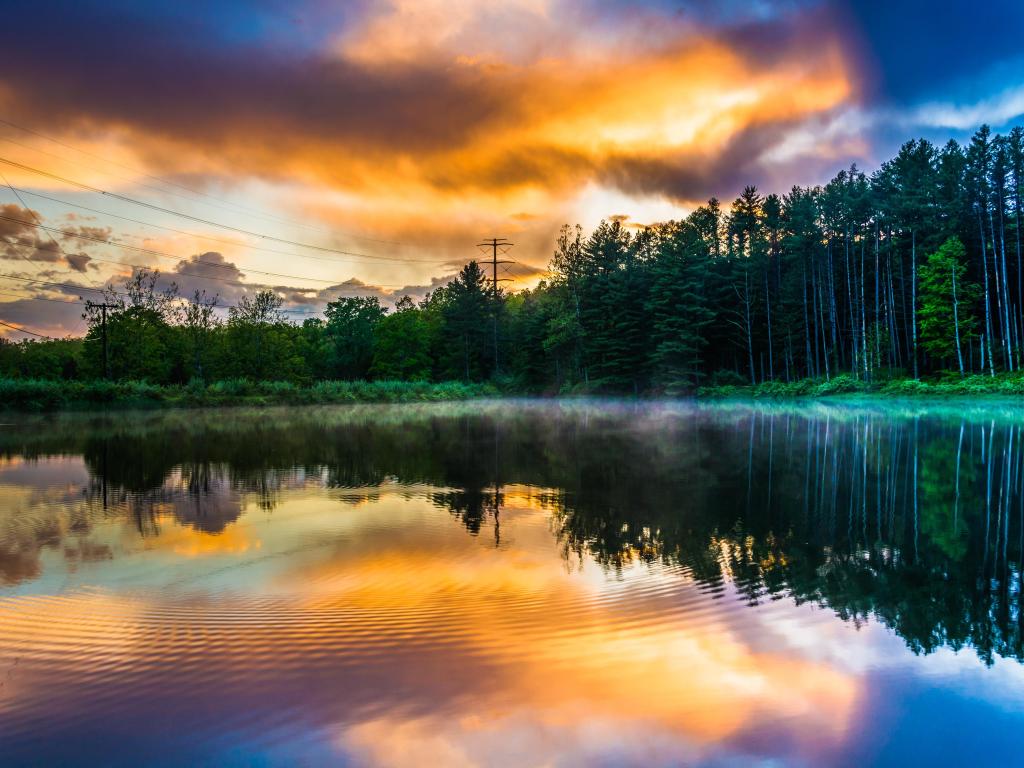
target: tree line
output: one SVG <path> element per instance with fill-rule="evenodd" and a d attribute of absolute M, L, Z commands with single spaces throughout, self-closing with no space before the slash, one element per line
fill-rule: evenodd
<path fill-rule="evenodd" d="M 0 374 L 13 377 L 141 379 L 161 384 L 236 377 L 304 382 L 327 379 L 498 380 L 527 391 L 684 392 L 702 385 L 826 379 L 842 374 L 870 381 L 901 377 L 1010 373 L 1024 367 L 1024 270 L 1021 241 L 1021 178 L 1024 173 L 1024 131 L 1018 127 L 1001 137 L 983 125 L 965 145 L 951 140 L 941 148 L 924 139 L 911 140 L 870 176 L 852 165 L 823 186 L 793 187 L 786 195 L 762 194 L 751 185 L 728 207 L 713 198 L 682 219 L 636 229 L 614 219 L 585 234 L 579 226 L 561 229 L 546 278 L 536 288 L 512 294 L 494 290 L 479 264 L 470 261 L 453 281 L 416 302 L 406 296 L 390 311 L 375 297 L 341 298 L 328 304 L 323 318 L 288 321 L 279 296 L 269 290 L 246 296 L 222 318 L 215 310 L 217 300 L 198 293 L 184 301 L 174 290 L 158 290 L 155 273 L 138 272 L 108 296 L 107 359 L 102 354 L 102 318 L 97 302 L 86 307 L 89 330 L 84 339 L 0 345 Z"/>

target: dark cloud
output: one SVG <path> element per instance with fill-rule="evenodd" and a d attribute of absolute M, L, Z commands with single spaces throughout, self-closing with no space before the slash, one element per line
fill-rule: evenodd
<path fill-rule="evenodd" d="M 217 296 L 219 305 L 233 305 L 248 291 L 243 283 L 245 275 L 234 263 L 229 261 L 219 252 L 211 251 L 195 255 L 175 265 L 174 269 L 164 274 L 164 282 L 169 283 L 173 281 L 178 287 L 181 296 L 191 298 L 197 293 L 204 294 L 209 298 Z"/>
<path fill-rule="evenodd" d="M 39 236 L 37 228 L 31 223 L 39 214 L 14 204 L 0 205 L 0 255 L 3 259 L 48 262 L 58 262 L 61 258 L 61 254 L 56 244 L 50 240 L 44 240 Z"/>
<path fill-rule="evenodd" d="M 262 290 L 271 290 L 284 300 L 283 309 L 303 311 L 294 313 L 291 319 L 300 321 L 305 313 L 313 316 L 324 309 L 329 302 L 342 298 L 357 297 L 376 297 L 389 306 L 406 295 L 420 301 L 429 292 L 449 282 L 455 274 L 432 278 L 428 284 L 412 284 L 400 287 L 387 287 L 366 282 L 354 277 L 330 286 L 312 289 L 282 283 L 244 282 L 245 274 L 237 265 L 218 252 L 204 252 L 181 262 L 168 272 L 161 272 L 156 286 L 162 291 L 174 284 L 182 298 L 192 298 L 196 292 L 205 293 L 207 298 L 217 297 L 217 304 L 221 309 L 237 304 L 243 296 Z M 111 289 L 120 290 L 121 279 L 114 279 L 109 282 Z"/>
<path fill-rule="evenodd" d="M 74 272 L 85 273 L 93 258 L 82 251 L 70 252 L 60 246 L 58 242 L 46 235 L 41 234 L 41 230 L 32 223 L 40 220 L 39 215 L 34 211 L 12 204 L 0 205 L 0 258 L 5 260 L 57 264 L 62 262 L 67 264 Z M 104 231 L 109 236 L 109 228 L 79 227 L 72 236 L 64 239 L 74 242 L 79 240 L 75 235 L 85 231 Z"/>
<path fill-rule="evenodd" d="M 62 238 L 66 241 L 71 241 L 81 245 L 98 240 L 110 240 L 114 234 L 112 226 L 81 225 L 69 228 L 64 228 Z"/>
<path fill-rule="evenodd" d="M 40 333 L 59 337 L 81 333 L 84 327 L 82 316 L 83 307 L 77 300 L 77 295 L 71 301 L 49 300 L 54 294 L 50 292 L 46 294 L 47 300 L 40 300 L 28 298 L 0 302 L 0 320 Z M 15 338 L 19 335 L 11 330 L 7 335 Z M 32 292 L 32 296 L 43 297 L 44 293 Z M 74 289 L 66 289 L 56 293 L 69 293 Z"/>
<path fill-rule="evenodd" d="M 82 252 L 76 253 L 67 253 L 65 258 L 69 266 L 75 271 L 81 273 L 85 273 L 92 259 L 90 256 Z"/>
<path fill-rule="evenodd" d="M 0 82 L 10 90 L 10 111 L 25 121 L 50 128 L 93 132 L 113 124 L 136 132 L 136 148 L 146 153 L 146 140 L 155 140 L 147 158 L 154 166 L 179 171 L 178 157 L 158 141 L 168 140 L 203 152 L 244 156 L 250 171 L 267 176 L 288 174 L 301 151 L 308 153 L 302 168 L 327 178 L 351 180 L 351 171 L 338 157 L 376 155 L 389 164 L 397 157 L 421 157 L 480 143 L 490 134 L 549 117 L 537 112 L 541 103 L 556 111 L 575 98 L 587 99 L 587 73 L 576 71 L 570 57 L 565 65 L 568 81 L 580 80 L 582 92 L 563 92 L 557 74 L 537 75 L 530 66 L 461 66 L 449 58 L 425 54 L 412 60 L 382 58 L 371 63 L 329 50 L 299 52 L 268 39 L 234 38 L 216 17 L 203 26 L 177 14 L 153 14 L 108 3 L 64 3 L 59 14 L 25 3 L 11 8 L 0 31 L 0 43 L 8 53 Z M 585 24 L 576 31 L 557 30 L 565 39 L 601 38 L 613 31 L 629 41 L 631 32 L 652 33 L 664 66 L 686 59 L 696 33 L 717 40 L 765 72 L 801 46 L 813 52 L 834 35 L 827 4 L 800 2 L 756 4 L 769 10 L 743 11 L 744 3 L 652 3 L 641 12 L 629 4 L 597 2 L 580 9 L 558 4 L 556 15 Z M 579 148 L 518 142 L 502 148 L 482 163 L 439 162 L 423 166 L 423 180 L 440 190 L 580 182 L 603 160 Z M 636 40 L 642 55 L 653 55 L 648 45 Z M 503 18 L 488 10 L 482 23 Z M 31 37 L 19 32 L 29 27 L 38 31 Z"/>
<path fill-rule="evenodd" d="M 416 301 L 420 301 L 430 292 L 450 282 L 455 274 L 432 278 L 428 284 L 412 284 L 396 288 L 389 288 L 364 282 L 355 278 L 343 282 L 311 293 L 307 291 L 278 287 L 274 289 L 284 295 L 292 306 L 309 308 L 321 311 L 328 302 L 341 298 L 364 297 L 377 297 L 385 306 L 390 306 L 406 295 Z"/>
<path fill-rule="evenodd" d="M 626 156 L 607 158 L 600 172 L 601 177 L 608 183 L 628 192 L 640 194 L 663 194 L 677 200 L 689 202 L 703 200 L 714 195 L 728 202 L 747 184 L 766 184 L 769 179 L 761 161 L 761 155 L 775 146 L 798 124 L 785 121 L 778 121 L 751 126 L 739 133 L 715 154 L 689 152 L 675 156 L 655 155 L 646 157 Z"/>
<path fill-rule="evenodd" d="M 60 10 L 21 3 L 6 10 L 0 41 L 6 52 L 1 82 L 11 91 L 11 106 L 20 119 L 55 126 L 83 128 L 98 121 L 132 126 L 148 133 L 214 146 L 236 143 L 250 132 L 270 150 L 280 150 L 297 130 L 303 138 L 357 145 L 389 145 L 410 151 L 450 145 L 487 122 L 505 119 L 513 101 L 471 69 L 424 62 L 414 67 L 374 68 L 327 55 L 299 55 L 246 41 L 227 43 L 215 27 L 196 28 L 184 19 L 151 19 L 108 3 L 58 3 Z"/>

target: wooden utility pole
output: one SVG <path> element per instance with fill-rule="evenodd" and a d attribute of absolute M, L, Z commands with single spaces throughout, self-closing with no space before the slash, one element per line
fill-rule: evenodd
<path fill-rule="evenodd" d="M 494 372 L 495 376 L 499 371 L 498 319 L 499 305 L 498 282 L 511 281 L 510 277 L 499 279 L 497 272 L 499 264 L 515 263 L 509 260 L 498 260 L 499 251 L 504 255 L 514 244 L 503 238 L 492 238 L 477 244 L 478 248 L 491 248 L 493 308 L 493 335 L 494 357 Z"/>

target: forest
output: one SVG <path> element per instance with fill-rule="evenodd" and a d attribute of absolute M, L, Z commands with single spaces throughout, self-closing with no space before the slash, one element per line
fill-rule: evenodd
<path fill-rule="evenodd" d="M 416 302 L 406 296 L 391 310 L 375 297 L 341 298 L 328 304 L 322 316 L 293 323 L 283 309 L 283 298 L 269 291 L 250 294 L 224 313 L 213 295 L 179 296 L 175 287 L 163 288 L 157 272 L 137 271 L 84 310 L 90 326 L 84 338 L 0 343 L 0 376 L 11 379 L 140 381 L 171 386 L 234 379 L 309 384 L 320 381 L 495 382 L 508 391 L 548 394 L 582 392 L 681 394 L 707 387 L 837 379 L 869 382 L 1013 375 L 1024 367 L 1024 267 L 1022 263 L 1020 182 L 1024 171 L 1024 131 L 1018 126 L 1003 137 L 982 126 L 965 145 L 952 140 L 940 147 L 924 139 L 911 140 L 871 175 L 851 165 L 823 186 L 793 187 L 787 194 L 765 194 L 750 185 L 729 205 L 712 198 L 683 219 L 639 228 L 615 217 L 590 232 L 566 225 L 558 236 L 546 278 L 533 289 L 509 293 L 492 284 L 479 262 L 469 262 L 453 280 Z"/>

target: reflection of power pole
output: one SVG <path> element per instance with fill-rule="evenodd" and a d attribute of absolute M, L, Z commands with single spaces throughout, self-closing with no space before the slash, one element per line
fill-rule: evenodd
<path fill-rule="evenodd" d="M 105 436 L 103 439 L 103 447 L 101 463 L 102 504 L 105 511 L 108 507 L 107 478 L 108 466 L 108 440 Z"/>
<path fill-rule="evenodd" d="M 499 424 L 495 419 L 494 430 L 494 495 L 493 504 L 494 526 L 495 548 L 500 547 L 500 522 L 499 518 L 500 506 L 500 486 L 498 473 L 499 467 Z"/>
<path fill-rule="evenodd" d="M 503 256 L 513 244 L 503 238 L 492 238 L 476 245 L 481 248 L 490 247 L 492 251 L 492 282 L 493 304 L 493 332 L 494 354 L 494 372 L 496 376 L 499 369 L 498 346 L 498 318 L 499 304 L 498 283 L 512 280 L 508 278 L 499 279 L 497 275 L 498 264 L 514 263 L 510 260 L 498 260 L 499 248 Z"/>

